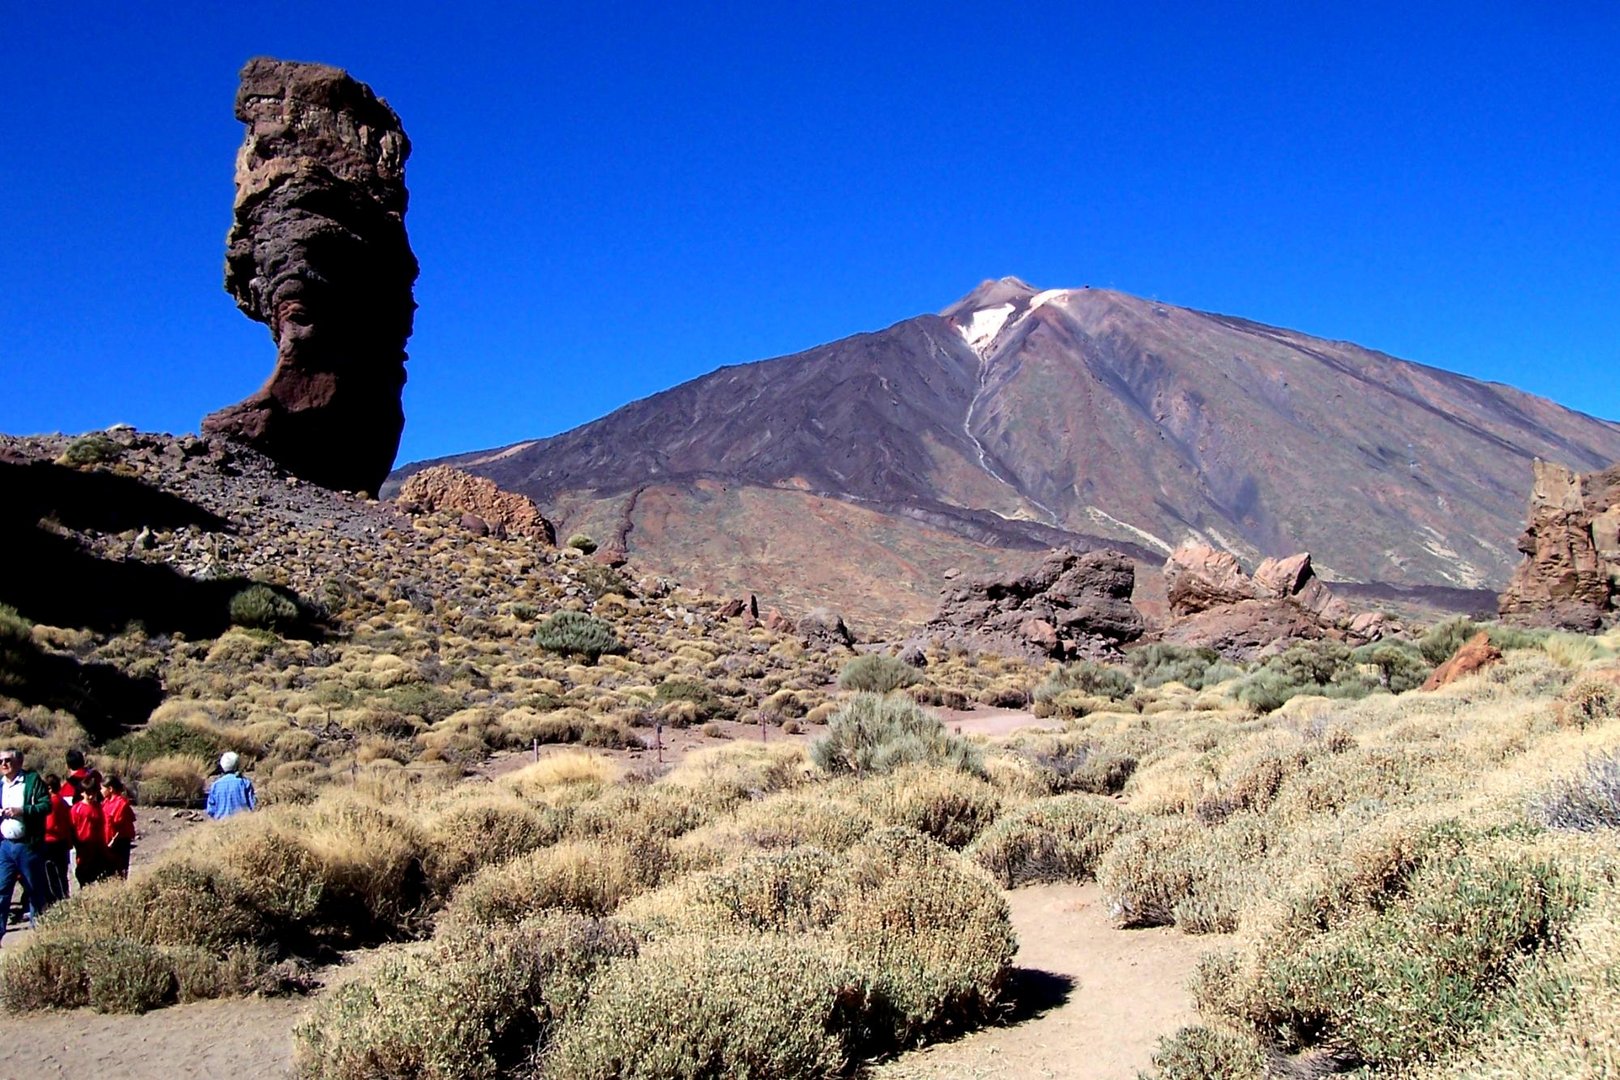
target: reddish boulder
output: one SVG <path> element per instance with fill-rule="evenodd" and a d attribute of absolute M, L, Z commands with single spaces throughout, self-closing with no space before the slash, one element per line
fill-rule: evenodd
<path fill-rule="evenodd" d="M 1620 465 L 1595 473 L 1579 474 L 1561 465 L 1536 460 L 1526 528 L 1517 545 L 1527 558 L 1515 571 L 1498 604 L 1504 620 L 1588 632 L 1614 624 L 1620 604 Z"/>
<path fill-rule="evenodd" d="M 548 545 L 555 545 L 555 529 L 529 498 L 499 489 L 491 480 L 466 473 L 440 464 L 413 474 L 402 484 L 396 504 L 409 512 L 420 513 L 443 511 L 461 513 L 463 527 L 469 527 L 466 519 L 471 516 L 485 524 L 485 530 L 478 535 L 494 535 L 500 538 L 512 536 L 532 539 Z"/>
<path fill-rule="evenodd" d="M 1503 653 L 1491 644 L 1487 632 L 1481 631 L 1462 645 L 1454 654 L 1433 671 L 1420 689 L 1427 691 L 1432 691 L 1475 673 L 1501 660 Z"/>
<path fill-rule="evenodd" d="M 408 340 L 416 307 L 411 291 L 419 269 L 406 236 L 404 166 L 411 147 L 396 113 L 372 91 L 337 68 L 257 57 L 243 68 L 234 113 L 248 128 L 237 161 L 234 221 L 228 239 L 225 285 L 245 315 L 268 325 L 278 350 L 275 368 L 263 388 L 244 400 L 203 419 L 202 430 L 251 445 L 302 478 L 334 489 L 377 492 L 393 465 L 404 421 L 401 403 Z"/>

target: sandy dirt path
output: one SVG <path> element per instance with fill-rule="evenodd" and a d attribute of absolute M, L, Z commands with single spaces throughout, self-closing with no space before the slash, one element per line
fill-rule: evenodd
<path fill-rule="evenodd" d="M 948 1078 L 1073 1078 L 1080 1080 L 1131 1080 L 1148 1065 L 1157 1039 L 1196 1019 L 1185 984 L 1201 954 L 1220 939 L 1187 937 L 1172 930 L 1118 931 L 1109 926 L 1096 885 L 1051 885 L 1020 889 L 1007 894 L 1020 941 L 1017 1009 L 1009 1025 L 979 1030 L 954 1041 L 915 1051 L 870 1070 L 873 1080 L 944 1080 Z M 21 1017 L 7 1023 L 16 1061 L 30 1061 L 29 1080 L 55 1080 L 115 1066 L 119 1080 L 176 1080 L 183 1077 L 285 1078 L 291 1063 L 291 1032 L 310 1000 L 295 997 L 220 1001 L 172 1007 L 141 1016 L 102 1015 L 88 1010 Z M 371 968 L 396 946 L 359 955 L 355 964 L 321 972 L 327 990 Z"/>
<path fill-rule="evenodd" d="M 1096 884 L 1032 886 L 1007 893 L 1021 948 L 1014 962 L 1020 968 L 1017 995 L 1021 1000 L 1010 1025 L 976 1030 L 954 1041 L 911 1052 L 868 1071 L 872 1080 L 945 1080 L 949 1078 L 1071 1078 L 1075 1080 L 1132 1080 L 1148 1065 L 1159 1038 L 1197 1020 L 1186 986 L 1201 954 L 1221 944 L 1221 937 L 1189 937 L 1169 928 L 1121 932 L 1110 925 Z"/>

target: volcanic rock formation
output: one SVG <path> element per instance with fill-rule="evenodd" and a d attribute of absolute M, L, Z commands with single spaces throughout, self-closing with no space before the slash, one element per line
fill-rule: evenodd
<path fill-rule="evenodd" d="M 529 498 L 499 489 L 494 482 L 445 466 L 436 466 L 412 475 L 402 487 L 396 502 L 407 512 L 457 511 L 474 518 L 478 524 L 467 523 L 469 528 L 496 537 L 528 537 L 550 546 L 555 545 L 555 532 L 552 525 Z"/>
<path fill-rule="evenodd" d="M 1212 648 L 1230 659 L 1246 661 L 1279 651 L 1292 642 L 1330 638 L 1361 643 L 1381 636 L 1385 629 L 1381 615 L 1356 614 L 1315 575 L 1309 553 L 1263 560 L 1251 578 L 1231 555 L 1201 544 L 1187 543 L 1173 551 L 1163 570 L 1173 621 L 1160 633 L 1161 641 L 1177 644 Z"/>
<path fill-rule="evenodd" d="M 376 492 L 392 467 L 404 421 L 401 396 L 415 305 L 411 291 L 419 269 L 406 237 L 404 166 L 411 147 L 395 112 L 366 86 L 333 67 L 256 57 L 243 68 L 234 111 L 248 129 L 237 159 L 234 219 L 228 238 L 225 285 L 243 312 L 269 326 L 277 347 L 276 367 L 263 387 L 249 398 L 204 418 L 203 431 L 250 444 L 305 479 L 333 489 Z"/>
<path fill-rule="evenodd" d="M 1527 558 L 1515 571 L 1499 603 L 1503 619 L 1588 632 L 1614 622 L 1620 602 L 1620 464 L 1598 472 L 1582 474 L 1560 465 L 1536 460 L 1527 526 L 1517 545 Z"/>
<path fill-rule="evenodd" d="M 1051 551 L 1032 571 L 1009 578 L 987 577 L 947 587 L 939 611 L 924 629 L 924 637 L 941 644 L 965 646 L 1016 655 L 1065 659 L 1106 656 L 1142 635 L 1145 623 L 1130 601 L 1135 575 L 1134 563 L 1124 554 L 1112 551 L 1080 553 L 1067 550 Z"/>

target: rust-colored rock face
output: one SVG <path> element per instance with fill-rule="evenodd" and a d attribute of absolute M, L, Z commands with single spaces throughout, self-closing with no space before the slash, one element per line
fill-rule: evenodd
<path fill-rule="evenodd" d="M 493 481 L 444 466 L 435 466 L 411 475 L 402 487 L 397 500 L 402 507 L 414 507 L 426 512 L 455 511 L 472 518 L 477 524 L 463 521 L 463 526 L 482 534 L 493 534 L 498 537 L 527 537 L 548 545 L 555 545 L 555 533 L 552 525 L 529 498 L 499 489 Z"/>
<path fill-rule="evenodd" d="M 1432 672 L 1421 688 L 1425 691 L 1432 691 L 1475 673 L 1501 660 L 1503 655 L 1501 651 L 1491 644 L 1487 632 L 1481 631 L 1462 645 L 1454 654 Z"/>
<path fill-rule="evenodd" d="M 304 479 L 335 489 L 377 491 L 393 465 L 404 421 L 401 398 L 415 305 L 411 291 L 419 269 L 406 236 L 404 166 L 411 146 L 392 108 L 338 68 L 257 57 L 243 68 L 234 113 L 248 128 L 237 159 L 234 219 L 228 238 L 225 285 L 243 313 L 269 326 L 277 348 L 276 366 L 266 384 L 251 397 L 204 418 L 202 430 L 252 445 Z"/>
<path fill-rule="evenodd" d="M 1502 617 L 1513 621 L 1587 631 L 1614 624 L 1620 604 L 1620 464 L 1595 473 L 1580 474 L 1560 465 L 1536 460 L 1527 527 L 1518 544 L 1526 559 L 1515 571 L 1499 602 Z"/>

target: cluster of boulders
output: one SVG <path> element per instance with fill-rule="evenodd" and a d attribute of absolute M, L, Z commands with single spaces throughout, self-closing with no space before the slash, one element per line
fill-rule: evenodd
<path fill-rule="evenodd" d="M 1140 638 L 1146 628 L 1141 614 L 1130 604 L 1135 582 L 1135 566 L 1126 555 L 1111 551 L 1079 553 L 1068 549 L 1049 552 L 1033 570 L 1011 578 L 988 577 L 948 584 L 939 610 L 924 628 L 920 639 L 929 643 L 1058 660 L 1117 656 L 1120 646 Z"/>
<path fill-rule="evenodd" d="M 263 387 L 248 398 L 204 418 L 203 431 L 250 445 L 302 478 L 332 489 L 376 493 L 394 464 L 404 420 L 401 402 L 408 340 L 416 307 L 411 290 L 419 270 L 403 225 L 408 200 L 403 171 L 411 147 L 396 113 L 366 86 L 329 66 L 256 58 L 243 69 L 234 111 L 248 129 L 237 159 L 234 221 L 228 237 L 225 286 L 245 314 L 268 325 L 277 347 L 276 367 Z"/>
<path fill-rule="evenodd" d="M 461 527 L 479 536 L 529 538 L 548 546 L 556 544 L 555 528 L 530 498 L 500 489 L 492 480 L 475 476 L 446 465 L 438 465 L 416 472 L 405 480 L 395 501 L 401 510 L 414 516 L 426 513 L 449 512 L 458 514 Z"/>
<path fill-rule="evenodd" d="M 1580 474 L 1562 465 L 1536 460 L 1527 525 L 1518 545 L 1527 559 L 1517 568 L 1500 599 L 1500 614 L 1506 620 L 1589 632 L 1615 623 L 1620 606 L 1620 464 L 1594 473 Z"/>
<path fill-rule="evenodd" d="M 1160 633 L 1160 640 L 1168 643 L 1211 648 L 1230 659 L 1248 661 L 1279 651 L 1294 642 L 1331 639 L 1358 645 L 1381 637 L 1391 629 L 1387 617 L 1378 613 L 1356 613 L 1315 575 L 1309 553 L 1266 559 L 1249 576 L 1234 555 L 1193 541 L 1173 551 L 1163 570 L 1171 619 Z"/>

